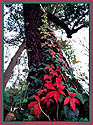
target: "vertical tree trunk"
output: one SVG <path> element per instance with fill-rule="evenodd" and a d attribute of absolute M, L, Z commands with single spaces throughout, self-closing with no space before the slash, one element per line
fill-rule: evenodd
<path fill-rule="evenodd" d="M 24 15 L 25 27 L 26 42 L 26 46 L 28 51 L 27 50 L 28 56 L 28 67 L 31 68 L 32 64 L 33 61 L 37 66 L 38 64 L 38 62 L 42 62 L 44 59 L 42 55 L 41 44 L 41 38 L 40 40 L 41 36 L 40 33 L 38 29 L 42 24 L 41 19 L 41 17 L 43 13 L 40 8 L 40 5 L 38 4 L 23 4 Z M 32 51 L 29 51 L 30 50 Z"/>

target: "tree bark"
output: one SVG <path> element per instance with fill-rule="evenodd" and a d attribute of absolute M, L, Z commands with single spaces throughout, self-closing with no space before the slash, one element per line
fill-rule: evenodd
<path fill-rule="evenodd" d="M 32 64 L 33 61 L 37 66 L 38 64 L 38 62 L 43 62 L 44 60 L 42 53 L 41 44 L 42 40 L 41 39 L 41 35 L 39 30 L 38 29 L 42 24 L 41 19 L 41 15 L 42 17 L 43 13 L 40 8 L 40 5 L 38 4 L 23 4 L 24 15 L 25 27 L 26 44 L 26 46 L 27 50 L 31 50 L 32 51 L 27 51 L 28 57 L 28 65 L 29 69 L 31 68 Z"/>
<path fill-rule="evenodd" d="M 19 48 L 11 60 L 11 62 L 10 62 L 8 67 L 4 73 L 4 90 L 5 88 L 7 83 L 10 77 L 13 70 L 17 63 L 17 61 L 23 51 L 25 47 L 25 42 L 26 44 L 25 39 L 24 41 L 19 47 Z"/>

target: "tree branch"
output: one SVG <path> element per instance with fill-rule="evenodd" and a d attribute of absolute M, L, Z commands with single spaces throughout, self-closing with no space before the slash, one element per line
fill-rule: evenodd
<path fill-rule="evenodd" d="M 90 25 L 88 24 L 84 24 L 78 27 L 79 28 L 74 29 L 71 31 L 73 35 L 75 33 L 82 28 L 87 27 Z"/>
<path fill-rule="evenodd" d="M 75 29 L 74 28 L 70 29 L 67 25 L 68 24 L 66 24 L 61 20 L 60 20 L 54 15 L 48 12 L 47 13 L 48 19 L 54 23 L 59 26 L 66 31 L 67 36 L 68 38 L 72 38 L 72 34 L 76 33 L 77 31 L 84 27 L 86 27 L 90 24 L 84 24 L 79 27 Z M 77 23 L 80 23 L 78 22 L 82 19 L 80 18 L 74 25 L 73 27 L 75 27 Z M 87 10 L 86 15 L 88 12 Z M 85 16 L 84 14 L 83 16 Z"/>
<path fill-rule="evenodd" d="M 85 18 L 85 14 L 86 16 L 89 12 L 89 10 L 85 13 L 76 21 L 75 22 L 72 29 L 73 31 L 76 25 L 77 26 L 80 21 L 84 16 Z"/>
<path fill-rule="evenodd" d="M 48 12 L 47 13 L 48 19 L 54 23 L 59 26 L 66 31 L 68 39 L 69 38 L 71 38 L 71 34 L 72 36 L 71 31 L 67 25 L 61 20 L 60 20 L 54 15 Z"/>

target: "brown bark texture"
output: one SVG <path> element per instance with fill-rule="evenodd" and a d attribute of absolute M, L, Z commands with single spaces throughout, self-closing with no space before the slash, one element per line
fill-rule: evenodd
<path fill-rule="evenodd" d="M 41 15 L 42 17 L 43 13 L 40 8 L 40 5 L 38 4 L 23 4 L 24 15 L 25 27 L 26 43 L 27 52 L 28 56 L 28 67 L 31 68 L 32 64 L 33 61 L 37 66 L 39 61 L 40 62 L 44 61 L 43 54 L 42 56 L 41 44 L 42 40 L 41 39 L 40 31 L 38 29 L 42 24 L 41 19 Z M 27 51 L 30 50 L 32 51 Z"/>

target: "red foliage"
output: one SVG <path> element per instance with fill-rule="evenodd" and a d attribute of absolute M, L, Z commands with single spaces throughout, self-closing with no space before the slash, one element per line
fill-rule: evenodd
<path fill-rule="evenodd" d="M 46 65 L 45 69 L 49 69 L 47 70 L 51 71 L 55 68 L 54 67 L 51 63 L 51 65 Z"/>
<path fill-rule="evenodd" d="M 41 101 L 44 101 L 44 105 L 46 103 L 48 109 L 50 106 L 51 102 L 55 103 L 54 102 L 52 99 L 48 99 L 44 97 L 43 98 L 42 96 Z"/>
<path fill-rule="evenodd" d="M 66 96 L 63 90 L 64 90 L 65 86 L 62 85 L 62 79 L 66 80 L 65 81 L 66 84 L 67 82 L 67 77 L 65 73 L 66 72 L 63 72 L 63 76 L 61 76 L 61 68 L 57 66 L 55 70 L 55 68 L 52 64 L 50 65 L 48 65 L 44 68 L 47 70 L 48 68 L 49 72 L 49 76 L 48 74 L 45 74 L 43 79 L 44 79 L 45 82 L 44 85 L 43 89 L 40 89 L 37 93 L 38 95 L 37 97 L 36 95 L 34 96 L 36 101 L 31 102 L 28 106 L 28 109 L 33 108 L 33 110 L 31 114 L 35 114 L 38 119 L 39 119 L 41 111 L 40 107 L 40 103 L 46 104 L 47 108 L 49 108 L 52 101 L 54 103 L 53 99 L 50 99 L 53 97 L 57 104 L 59 100 L 61 95 Z M 69 95 L 69 97 L 66 97 L 64 101 L 64 105 L 68 104 L 70 101 L 70 106 L 71 106 L 74 112 L 75 112 L 75 103 L 79 104 L 79 100 L 73 97 L 77 95 L 77 93 L 73 93 L 71 94 L 67 89 L 67 91 Z M 46 93 L 47 93 L 45 97 L 42 97 L 41 100 L 38 96 L 41 96 L 43 92 Z M 56 82 L 53 81 L 57 80 L 56 81 Z M 65 67 L 66 69 L 66 66 Z"/>
<path fill-rule="evenodd" d="M 52 76 L 50 75 L 45 74 L 44 76 L 44 80 L 48 79 L 51 80 Z"/>
<path fill-rule="evenodd" d="M 65 96 L 65 94 L 62 90 L 64 89 L 64 87 L 62 88 L 56 89 L 52 86 L 48 87 L 48 89 L 55 90 L 50 92 L 46 95 L 46 97 L 47 99 L 53 97 L 53 95 L 56 102 L 57 103 L 60 97 L 60 93 L 61 94 Z"/>
<path fill-rule="evenodd" d="M 36 116 L 38 119 L 39 119 L 41 111 L 39 104 L 41 100 L 40 100 L 38 96 L 34 95 L 36 96 L 34 96 L 36 101 L 31 102 L 28 106 L 28 110 L 32 108 L 33 108 L 33 111 L 32 111 Z"/>
<path fill-rule="evenodd" d="M 46 94 L 47 90 L 46 88 L 45 88 L 41 89 L 38 91 L 38 96 L 40 96 L 44 91 Z"/>
<path fill-rule="evenodd" d="M 70 101 L 70 106 L 71 106 L 74 112 L 75 112 L 75 107 L 76 109 L 75 103 L 79 104 L 79 100 L 73 97 L 74 96 L 78 95 L 76 94 L 78 93 L 73 93 L 71 94 L 67 89 L 67 91 L 69 95 L 69 97 L 66 97 L 64 101 L 64 105 L 68 104 Z"/>

